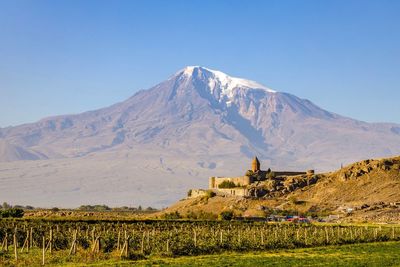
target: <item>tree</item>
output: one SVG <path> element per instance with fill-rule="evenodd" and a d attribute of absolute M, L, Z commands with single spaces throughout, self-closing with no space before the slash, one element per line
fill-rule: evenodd
<path fill-rule="evenodd" d="M 234 214 L 233 211 L 224 211 L 220 213 L 219 218 L 222 220 L 232 220 L 234 218 Z"/>
<path fill-rule="evenodd" d="M 2 207 L 4 209 L 10 209 L 12 206 L 6 202 L 3 202 Z"/>
<path fill-rule="evenodd" d="M 247 170 L 245 174 L 245 176 L 252 177 L 254 174 L 255 173 L 251 170 Z"/>
<path fill-rule="evenodd" d="M 162 217 L 167 220 L 172 220 L 181 219 L 182 217 L 178 211 L 174 211 L 176 212 L 167 213 L 163 214 Z"/>
<path fill-rule="evenodd" d="M 224 181 L 220 184 L 219 183 L 218 188 L 234 188 L 238 186 L 234 183 L 234 182 L 226 180 Z"/>
<path fill-rule="evenodd" d="M 216 196 L 216 193 L 211 190 L 207 190 L 205 194 L 205 196 L 208 200 L 208 198 L 212 198 L 212 197 Z"/>
<path fill-rule="evenodd" d="M 95 205 L 94 207 L 94 211 L 107 211 L 112 209 L 106 205 Z"/>
<path fill-rule="evenodd" d="M 272 171 L 268 173 L 268 179 L 272 179 L 276 177 L 275 173 Z"/>
<path fill-rule="evenodd" d="M 25 212 L 21 209 L 15 208 L 8 208 L 10 209 L 2 210 L 0 212 L 0 218 L 9 218 L 7 217 L 15 218 L 19 218 L 23 217 L 24 213 Z"/>
<path fill-rule="evenodd" d="M 24 211 L 22 209 L 18 209 L 12 208 L 9 210 L 10 217 L 17 218 L 22 218 L 24 214 Z"/>

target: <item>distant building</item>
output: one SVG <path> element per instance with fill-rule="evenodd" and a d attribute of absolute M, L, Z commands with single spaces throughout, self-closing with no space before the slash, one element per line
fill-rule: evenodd
<path fill-rule="evenodd" d="M 269 169 L 266 171 L 261 170 L 260 166 L 260 162 L 258 158 L 254 157 L 251 164 L 251 170 L 247 171 L 246 175 L 242 176 L 232 177 L 217 177 L 213 176 L 209 178 L 209 189 L 214 191 L 219 194 L 237 196 L 249 196 L 250 191 L 249 187 L 257 182 L 263 181 L 272 177 L 273 175 L 273 179 L 284 179 L 289 176 L 306 175 L 313 175 L 315 171 L 311 170 L 305 172 L 301 172 L 281 171 L 273 172 Z"/>

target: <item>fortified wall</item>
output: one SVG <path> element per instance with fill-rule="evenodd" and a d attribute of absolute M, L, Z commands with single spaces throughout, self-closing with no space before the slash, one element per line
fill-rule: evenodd
<path fill-rule="evenodd" d="M 301 175 L 305 175 L 308 173 L 306 172 L 300 172 L 284 171 L 278 171 L 274 172 L 275 176 L 279 177 L 280 176 L 292 176 Z"/>
<path fill-rule="evenodd" d="M 249 191 L 248 188 L 244 187 L 240 187 L 236 188 L 223 188 L 218 189 L 218 193 L 222 195 L 238 196 L 243 197 L 247 196 L 249 195 Z"/>
<path fill-rule="evenodd" d="M 253 181 L 252 177 L 245 176 L 242 176 L 238 177 L 210 177 L 209 180 L 209 189 L 218 189 L 220 184 L 226 181 L 231 182 L 232 182 L 239 187 L 243 186 L 247 186 L 254 182 Z"/>
<path fill-rule="evenodd" d="M 190 193 L 189 198 L 194 198 L 206 196 L 207 192 L 207 190 L 201 189 L 191 189 Z"/>

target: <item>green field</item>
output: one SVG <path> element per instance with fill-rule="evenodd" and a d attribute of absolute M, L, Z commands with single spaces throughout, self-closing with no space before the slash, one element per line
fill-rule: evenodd
<path fill-rule="evenodd" d="M 251 253 L 235 253 L 218 255 L 174 258 L 176 259 L 150 260 L 138 263 L 139 266 L 154 265 L 183 266 L 400 266 L 400 242 L 385 242 L 381 243 L 375 243 L 322 247 L 301 249 L 283 250 L 269 252 Z"/>
<path fill-rule="evenodd" d="M 359 265 L 386 266 L 400 265 L 398 253 L 400 249 L 400 229 L 398 225 L 345 225 L 280 223 L 233 221 L 168 221 L 162 220 L 122 221 L 102 221 L 90 220 L 86 221 L 56 220 L 14 220 L 2 219 L 0 223 L 0 266 L 39 266 L 44 261 L 46 265 L 122 265 L 126 264 L 191 266 L 195 265 L 204 266 L 210 265 L 225 266 L 258 266 L 262 265 L 291 266 Z"/>
<path fill-rule="evenodd" d="M 282 250 L 275 250 L 266 252 L 244 253 L 224 253 L 217 255 L 193 256 L 187 256 L 172 258 L 149 257 L 149 259 L 143 260 L 120 260 L 115 258 L 107 259 L 101 257 L 96 259 L 92 258 L 86 253 L 82 251 L 78 251 L 77 255 L 69 258 L 65 252 L 57 252 L 53 254 L 46 265 L 51 266 L 160 266 L 400 266 L 400 242 L 381 242 L 379 243 L 372 243 L 322 247 Z M 18 266 L 39 266 L 41 263 L 41 256 L 40 251 L 36 250 L 29 254 L 22 254 L 17 265 Z M 5 266 L 14 266 L 15 262 L 11 259 L 5 260 L 3 253 L 2 255 L 0 265 Z"/>

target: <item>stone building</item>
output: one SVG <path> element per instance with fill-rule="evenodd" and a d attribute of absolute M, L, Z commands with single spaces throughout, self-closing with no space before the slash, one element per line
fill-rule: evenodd
<path fill-rule="evenodd" d="M 221 190 L 224 188 L 219 188 L 219 184 L 220 185 L 225 182 L 229 182 L 233 183 L 238 187 L 245 187 L 251 185 L 254 181 L 254 177 L 245 175 L 244 176 L 232 177 L 214 177 L 214 176 L 209 178 L 209 189 L 217 189 Z M 260 163 L 257 157 L 254 157 L 252 161 L 251 168 L 252 173 L 257 173 L 261 171 L 260 168 Z"/>
<path fill-rule="evenodd" d="M 276 171 L 272 172 L 269 168 L 267 171 L 261 170 L 260 162 L 257 157 L 254 157 L 251 164 L 251 169 L 244 176 L 230 177 L 216 177 L 214 176 L 209 178 L 209 190 L 212 190 L 217 193 L 222 195 L 241 196 L 250 196 L 254 186 L 260 183 L 269 179 L 279 180 L 281 182 L 289 178 L 304 175 L 312 175 L 315 173 L 311 170 L 306 172 L 280 171 Z"/>

